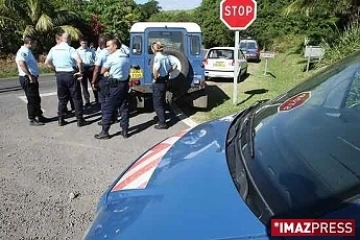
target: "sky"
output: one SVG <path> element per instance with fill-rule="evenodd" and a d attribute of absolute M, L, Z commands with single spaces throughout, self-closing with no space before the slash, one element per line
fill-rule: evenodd
<path fill-rule="evenodd" d="M 157 0 L 164 11 L 165 10 L 177 10 L 192 9 L 199 6 L 200 5 L 202 0 Z M 136 3 L 145 3 L 148 1 L 146 0 L 135 0 Z"/>

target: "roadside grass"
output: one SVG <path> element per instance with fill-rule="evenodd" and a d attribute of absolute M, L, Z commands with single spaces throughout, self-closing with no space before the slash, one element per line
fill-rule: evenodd
<path fill-rule="evenodd" d="M 18 72 L 17 67 L 15 62 L 11 61 L 4 60 L 0 60 L 0 79 L 5 78 L 14 77 L 18 76 Z M 52 71 L 42 63 L 39 63 L 40 72 L 43 74 L 46 73 L 52 73 Z"/>
<path fill-rule="evenodd" d="M 205 111 L 196 111 L 188 109 L 184 112 L 195 121 L 199 123 L 229 115 L 240 111 L 250 106 L 256 101 L 266 99 L 271 99 L 294 87 L 298 84 L 306 80 L 310 76 L 319 70 L 319 69 L 312 70 L 307 73 L 303 70 L 306 66 L 306 60 L 297 54 L 290 54 L 280 53 L 276 55 L 275 59 L 269 59 L 267 70 L 269 76 L 264 76 L 265 59 L 259 63 L 249 63 L 249 67 L 248 71 L 250 74 L 245 80 L 238 84 L 238 104 L 233 106 L 233 84 L 231 80 L 217 80 L 216 82 L 208 81 L 209 91 L 209 110 Z"/>

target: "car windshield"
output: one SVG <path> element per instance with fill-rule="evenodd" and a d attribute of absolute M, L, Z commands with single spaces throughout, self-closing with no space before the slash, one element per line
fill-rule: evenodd
<path fill-rule="evenodd" d="M 313 217 L 324 216 L 333 208 L 360 193 L 360 53 L 358 52 L 315 75 L 309 80 L 271 101 L 267 102 L 254 111 L 254 119 L 253 129 L 249 129 L 249 124 L 245 131 L 254 131 L 255 135 L 250 142 L 251 135 L 245 134 L 241 138 L 242 159 L 255 186 L 271 211 L 276 215 L 284 215 Z M 253 156 L 251 152 L 251 141 L 253 145 Z"/>
<path fill-rule="evenodd" d="M 241 42 L 240 44 L 240 48 L 243 49 L 256 49 L 257 47 L 255 42 Z"/>
<path fill-rule="evenodd" d="M 208 55 L 208 59 L 233 59 L 234 57 L 234 51 L 230 49 L 213 49 L 209 51 Z"/>
<path fill-rule="evenodd" d="M 179 31 L 150 31 L 148 35 L 148 45 L 149 53 L 152 53 L 151 48 L 151 44 L 155 42 L 160 42 L 164 45 L 168 47 L 170 47 L 178 49 L 183 52 L 184 50 L 184 36 L 183 32 Z"/>

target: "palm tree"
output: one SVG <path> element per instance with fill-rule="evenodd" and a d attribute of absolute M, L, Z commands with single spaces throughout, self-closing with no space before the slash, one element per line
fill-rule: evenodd
<path fill-rule="evenodd" d="M 349 15 L 349 23 L 354 24 L 358 23 L 359 13 L 359 4 L 360 6 L 359 0 L 330 0 L 332 1 L 326 0 L 295 0 L 285 8 L 285 14 L 288 15 L 295 12 L 303 13 L 309 16 L 310 13 L 317 11 L 326 14 L 332 14 L 330 15 L 340 14 Z"/>
<path fill-rule="evenodd" d="M 0 0 L 0 20 L 7 21 L 11 21 L 17 24 L 23 36 L 28 35 L 32 36 L 48 34 L 48 33 L 60 29 L 68 32 L 74 40 L 78 40 L 81 36 L 81 32 L 76 28 L 70 25 L 65 25 L 70 21 L 78 18 L 74 12 L 64 9 L 55 9 L 51 3 L 51 0 Z"/>

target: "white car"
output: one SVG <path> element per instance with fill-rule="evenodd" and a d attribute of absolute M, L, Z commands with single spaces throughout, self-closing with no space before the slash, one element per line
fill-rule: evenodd
<path fill-rule="evenodd" d="M 234 76 L 234 47 L 215 47 L 209 49 L 203 61 L 205 72 L 205 78 L 233 78 Z M 241 70 L 238 79 L 240 80 L 243 75 L 244 77 L 247 73 L 248 64 L 244 54 L 240 49 L 239 52 L 239 59 L 238 63 Z"/>

